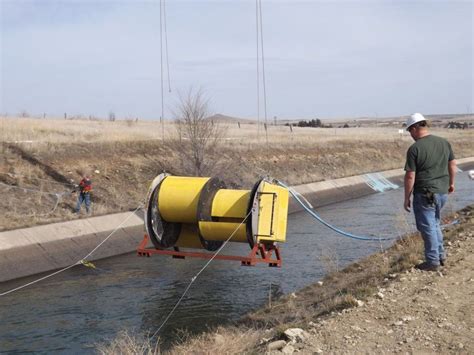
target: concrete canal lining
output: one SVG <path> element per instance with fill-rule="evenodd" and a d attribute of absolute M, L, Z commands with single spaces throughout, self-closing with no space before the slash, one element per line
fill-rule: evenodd
<path fill-rule="evenodd" d="M 121 225 L 101 249 L 100 247 L 88 260 L 95 260 L 127 253 L 134 251 L 143 237 L 144 230 L 142 213 L 124 212 L 110 215 L 88 218 L 2 232 L 0 234 L 0 282 L 6 281 L 65 267 L 76 262 L 85 256 L 109 235 L 117 226 Z M 304 196 L 316 207 L 348 200 L 375 193 L 373 189 L 367 185 L 367 175 L 360 175 L 351 177 L 294 186 L 295 190 Z M 397 169 L 379 173 L 384 178 L 402 187 L 404 173 L 403 169 Z M 462 170 L 474 169 L 474 157 L 458 160 L 458 165 Z M 289 213 L 300 212 L 301 207 L 291 198 Z"/>
<path fill-rule="evenodd" d="M 138 243 L 143 237 L 143 217 L 138 213 L 131 215 L 131 212 L 121 213 L 51 224 L 28 228 L 13 230 L 0 233 L 0 282 L 6 281 L 43 272 L 62 268 L 77 262 L 88 254 L 118 226 L 123 222 L 122 226 L 116 230 L 104 246 L 98 249 L 88 260 L 95 260 L 130 252 L 136 249 Z"/>

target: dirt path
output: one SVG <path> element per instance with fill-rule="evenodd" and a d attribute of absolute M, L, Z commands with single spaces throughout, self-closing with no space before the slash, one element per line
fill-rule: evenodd
<path fill-rule="evenodd" d="M 286 345 L 282 350 L 274 353 L 290 353 L 294 351 L 305 353 L 440 353 L 453 353 L 472 354 L 474 350 L 474 242 L 471 216 L 471 222 L 465 231 L 459 233 L 455 240 L 447 244 L 449 258 L 448 262 L 441 272 L 424 272 L 413 269 L 397 275 L 391 275 L 392 279 L 387 279 L 375 295 L 356 308 L 349 308 L 323 319 L 311 322 L 307 330 L 308 336 L 302 341 Z"/>

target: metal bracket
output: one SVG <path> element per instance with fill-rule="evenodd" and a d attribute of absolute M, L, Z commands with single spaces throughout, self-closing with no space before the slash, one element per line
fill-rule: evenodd
<path fill-rule="evenodd" d="M 150 257 L 154 254 L 161 255 L 169 255 L 175 258 L 184 259 L 188 257 L 207 259 L 212 259 L 240 261 L 242 266 L 254 266 L 258 263 L 267 263 L 271 267 L 281 267 L 282 261 L 280 251 L 277 245 L 258 243 L 254 245 L 250 253 L 246 256 L 224 255 L 215 255 L 212 253 L 180 251 L 177 247 L 173 250 L 155 249 L 146 248 L 149 238 L 147 234 L 145 234 L 137 249 L 138 256 Z M 273 259 L 273 253 L 275 253 L 275 257 Z"/>

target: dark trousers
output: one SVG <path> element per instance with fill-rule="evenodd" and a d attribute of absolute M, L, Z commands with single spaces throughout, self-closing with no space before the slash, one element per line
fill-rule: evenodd
<path fill-rule="evenodd" d="M 86 192 L 80 192 L 78 198 L 77 203 L 75 211 L 77 213 L 79 213 L 81 208 L 82 203 L 85 203 L 86 208 L 86 212 L 89 213 L 90 211 L 91 202 L 90 197 L 90 193 Z"/>

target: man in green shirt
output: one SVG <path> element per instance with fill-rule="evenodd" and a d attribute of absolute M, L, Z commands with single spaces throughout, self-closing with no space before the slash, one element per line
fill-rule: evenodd
<path fill-rule="evenodd" d="M 405 169 L 406 173 L 404 181 L 405 193 L 404 208 L 410 213 L 411 205 L 410 197 L 413 191 L 413 207 L 417 228 L 423 237 L 425 253 L 425 262 L 416 267 L 422 270 L 431 271 L 437 271 L 440 265 L 444 266 L 445 255 L 443 241 L 443 236 L 440 226 L 440 212 L 447 199 L 447 195 L 455 191 L 454 181 L 456 172 L 456 164 L 452 149 L 448 141 L 442 138 L 432 135 L 428 132 L 427 121 L 421 113 L 415 113 L 407 119 L 407 128 L 415 142 L 407 151 Z"/>

